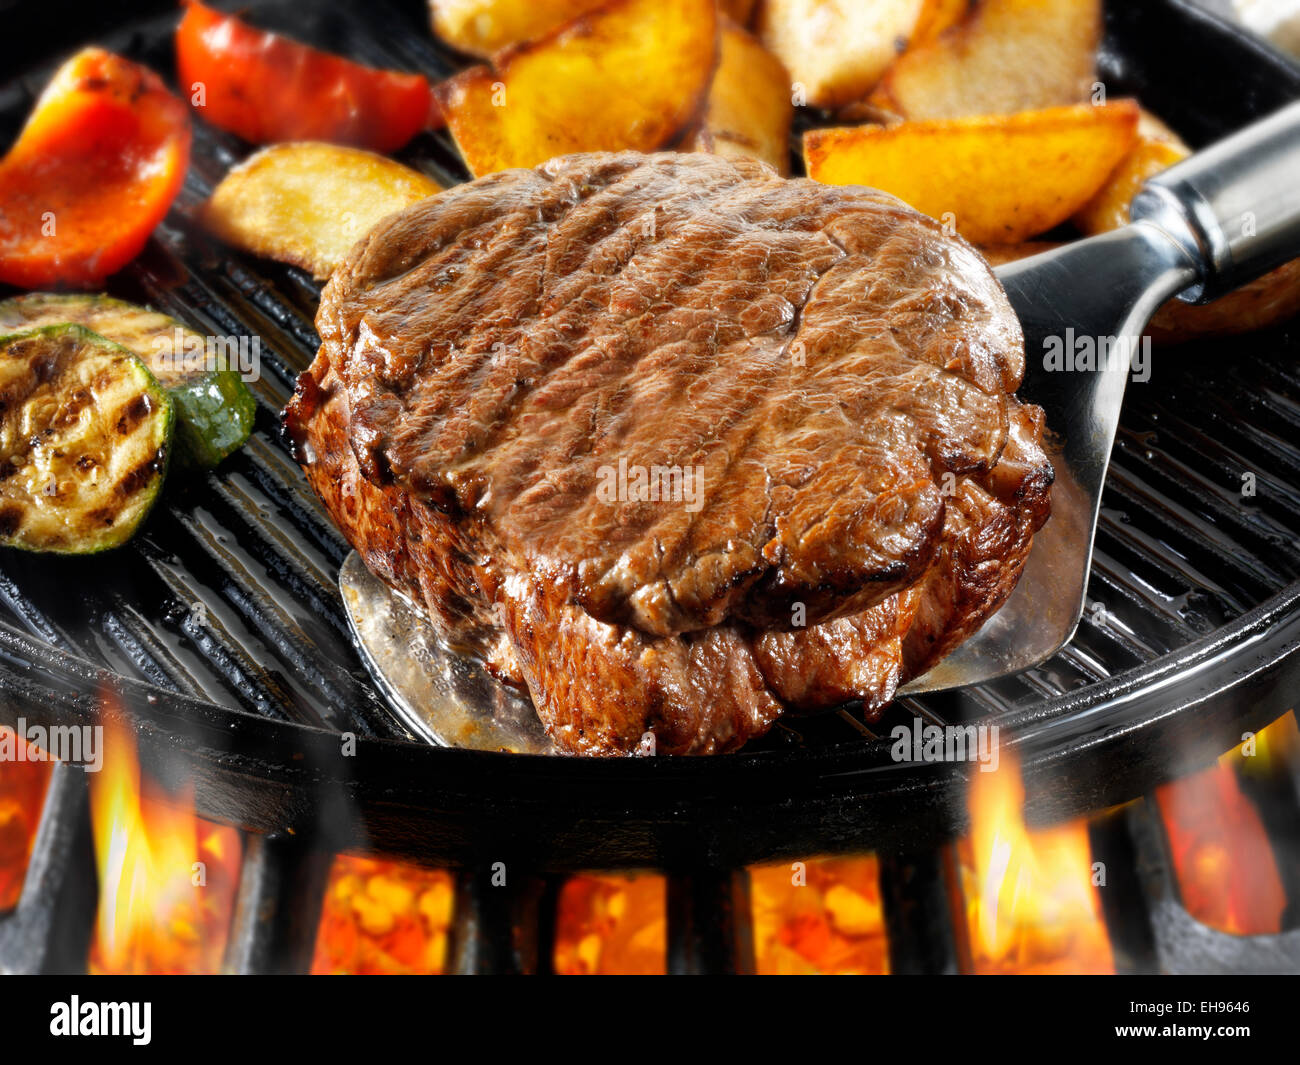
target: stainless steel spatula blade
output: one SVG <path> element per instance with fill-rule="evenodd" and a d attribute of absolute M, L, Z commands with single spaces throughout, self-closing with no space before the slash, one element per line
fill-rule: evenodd
<path fill-rule="evenodd" d="M 1094 535 L 1103 484 L 1134 350 L 1140 351 L 1141 333 L 1157 306 L 1194 282 L 1196 274 L 1191 260 L 1157 228 L 1141 223 L 1004 266 L 996 272 L 1021 320 L 1025 335 L 1027 369 L 1018 397 L 1045 409 L 1048 429 L 1046 449 L 1055 469 L 1050 520 L 1034 539 L 1031 552 L 1013 595 L 976 633 L 924 675 L 904 685 L 903 693 L 916 693 L 970 685 L 1023 671 L 1048 659 L 1071 639 L 1084 609 Z M 1044 352 L 1074 352 L 1076 341 L 1100 363 L 1091 369 L 1047 369 Z"/>
<path fill-rule="evenodd" d="M 1018 396 L 1045 409 L 1049 452 L 1056 471 L 1050 521 L 1035 537 L 1030 556 L 1013 595 L 976 633 L 928 672 L 903 687 L 908 694 L 972 685 L 1028 669 L 1048 659 L 1071 639 L 1083 612 L 1102 490 L 1133 355 L 1143 355 L 1142 334 L 1156 308 L 1176 294 L 1195 302 L 1206 302 L 1300 254 L 1300 106 L 1297 102 L 1149 180 L 1131 207 L 1131 225 L 1007 265 L 996 271 L 1023 325 L 1027 368 Z M 1142 387 L 1160 387 L 1158 377 Z"/>
<path fill-rule="evenodd" d="M 421 612 L 368 571 L 360 555 L 354 551 L 346 558 L 340 572 L 339 582 L 353 637 L 363 661 L 391 706 L 415 736 L 437 745 L 532 754 L 556 753 L 529 699 L 492 678 L 477 660 L 444 647 Z"/>

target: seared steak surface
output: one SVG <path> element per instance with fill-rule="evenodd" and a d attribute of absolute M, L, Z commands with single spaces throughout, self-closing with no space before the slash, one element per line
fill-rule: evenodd
<path fill-rule="evenodd" d="M 969 246 L 883 192 L 783 180 L 760 164 L 701 155 L 577 155 L 463 184 L 385 220 L 358 245 L 326 286 L 317 320 L 322 345 L 285 418 L 315 490 L 374 571 L 424 605 L 449 642 L 483 655 L 503 679 L 525 685 L 559 745 L 587 753 L 632 751 L 652 732 L 659 752 L 729 750 L 767 729 L 782 710 L 820 708 L 856 698 L 879 710 L 904 676 L 921 672 L 979 625 L 1008 596 L 1048 507 L 1051 468 L 1041 449 L 1042 415 L 1013 398 L 1024 368 L 1020 327 L 989 267 Z"/>

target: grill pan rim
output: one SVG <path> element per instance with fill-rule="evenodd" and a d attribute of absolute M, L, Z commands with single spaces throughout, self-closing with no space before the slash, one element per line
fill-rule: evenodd
<path fill-rule="evenodd" d="M 864 831 L 877 846 L 910 846 L 949 839 L 965 827 L 963 772 L 958 766 L 904 766 L 878 758 L 887 741 L 852 749 L 845 746 L 709 758 L 613 759 L 497 754 L 358 736 L 355 757 L 341 758 L 337 731 L 275 720 L 118 676 L 0 622 L 0 653 L 41 667 L 81 688 L 80 693 L 53 690 L 0 663 L 0 724 L 92 724 L 99 721 L 100 692 L 109 687 L 124 701 L 136 730 L 143 763 L 165 780 L 194 776 L 199 814 L 252 831 L 326 836 L 334 849 L 370 848 L 394 856 L 438 864 L 462 862 L 486 839 L 528 852 L 531 863 L 556 870 L 670 865 L 685 847 L 730 864 L 862 850 Z M 1026 816 L 1031 823 L 1056 823 L 1132 798 L 1129 776 L 1140 778 L 1141 790 L 1209 764 L 1247 730 L 1258 729 L 1287 709 L 1280 697 L 1300 679 L 1300 580 L 1219 630 L 1160 660 L 1157 686 L 1145 666 L 1104 681 L 1105 700 L 1070 692 L 1018 716 L 1025 725 L 1073 722 L 1053 715 L 1081 708 L 1098 718 L 1122 715 L 1107 728 L 1061 744 L 1014 740 L 1027 784 Z M 1153 773 L 1148 761 L 1154 729 L 1177 755 Z M 1238 660 L 1229 680 L 1207 669 L 1227 656 Z M 1114 764 L 1102 780 L 1091 771 L 1098 754 Z M 1172 687 L 1188 701 L 1172 708 L 1167 697 Z M 433 831 L 463 820 L 463 834 Z M 779 811 L 779 827 L 766 827 Z"/>
<path fill-rule="evenodd" d="M 108 684 L 124 692 L 139 730 L 144 759 L 165 773 L 179 762 L 198 772 L 200 813 L 257 831 L 314 831 L 357 840 L 419 860 L 462 860 L 475 841 L 430 827 L 427 839 L 413 839 L 402 810 L 453 821 L 470 806 L 476 826 L 495 822 L 525 850 L 529 836 L 543 829 L 553 838 L 538 859 L 557 868 L 661 864 L 676 845 L 741 856 L 744 861 L 789 855 L 808 853 L 809 839 L 826 852 L 862 848 L 862 833 L 888 837 L 888 810 L 907 808 L 917 814 L 906 827 L 911 843 L 930 830 L 945 836 L 962 822 L 960 772 L 950 767 L 906 767 L 880 760 L 888 741 L 802 750 L 744 752 L 704 759 L 596 760 L 512 755 L 434 748 L 412 742 L 359 738 L 357 757 L 347 772 L 335 772 L 338 732 L 269 718 L 117 676 L 6 625 L 0 627 L 0 691 L 12 697 L 0 710 L 0 720 L 70 724 L 96 721 L 97 690 Z M 1029 730 L 1016 741 L 1027 776 L 1030 820 L 1055 820 L 1130 797 L 1121 781 L 1167 779 L 1210 759 L 1238 740 L 1242 724 L 1262 725 L 1280 710 L 1274 704 L 1300 666 L 1300 586 L 1298 580 L 1213 633 L 1146 664 L 1044 702 L 1005 720 Z M 1300 97 L 1300 73 L 1269 46 L 1183 0 L 1146 5 L 1107 5 L 1109 26 L 1176 24 L 1233 53 L 1232 68 L 1245 70 L 1274 94 Z M 358 808 L 360 829 L 322 826 L 323 793 L 335 793 Z M 1202 734 L 1152 775 L 1149 748 L 1160 736 L 1200 730 Z M 16 663 L 26 661 L 73 682 L 80 695 L 33 682 Z M 1105 781 L 1090 780 L 1087 768 L 1099 754 L 1117 762 Z M 572 841 L 604 827 L 609 846 Z M 1258 106 L 1258 85 L 1232 106 Z M 752 826 L 779 811 L 770 833 Z M 1236 659 L 1225 677 L 1219 669 L 1225 657 Z M 789 815 L 794 804 L 806 804 L 799 817 Z M 1173 692 L 1189 701 L 1171 707 Z M 737 815 L 752 825 L 736 831 Z M 261 786 L 239 794 L 255 778 Z M 799 838 L 799 824 L 815 829 Z"/>

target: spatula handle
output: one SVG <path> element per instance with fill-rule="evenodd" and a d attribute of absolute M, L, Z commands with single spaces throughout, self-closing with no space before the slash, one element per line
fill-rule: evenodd
<path fill-rule="evenodd" d="M 1300 257 L 1300 104 L 1300 100 L 1216 143 L 1150 179 L 1132 202 L 1131 219 L 1150 221 L 1164 230 L 1192 256 L 1201 272 L 1197 282 L 1179 296 L 1191 302 L 1207 302 L 1293 258 Z"/>

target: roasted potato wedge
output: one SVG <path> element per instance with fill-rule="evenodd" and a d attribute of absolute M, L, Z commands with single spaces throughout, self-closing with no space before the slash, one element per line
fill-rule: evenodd
<path fill-rule="evenodd" d="M 783 64 L 746 31 L 727 19 L 721 30 L 719 64 L 709 91 L 703 119 L 686 144 L 690 148 L 719 155 L 755 158 L 767 163 L 784 175 L 789 173 L 790 153 L 788 139 L 794 109 L 791 97 L 790 78 Z"/>
<path fill-rule="evenodd" d="M 809 176 L 828 184 L 873 186 L 892 193 L 928 215 L 954 224 L 957 231 L 975 243 L 1018 243 L 1066 220 L 1094 195 L 1135 142 L 1139 111 L 1134 101 L 1124 100 L 1098 106 L 1078 105 L 1010 115 L 996 115 L 927 122 L 905 122 L 891 127 L 867 126 L 813 130 L 804 135 L 804 156 Z"/>
<path fill-rule="evenodd" d="M 1146 179 L 1192 154 L 1186 144 L 1162 122 L 1150 113 L 1142 111 L 1139 121 L 1137 141 L 1094 197 L 1074 217 L 1075 224 L 1085 234 L 1092 235 L 1122 226 L 1129 221 L 1129 205 Z"/>
<path fill-rule="evenodd" d="M 908 51 L 889 69 L 871 99 L 876 106 L 907 119 L 933 119 L 1034 110 L 1088 100 L 1094 78 L 1095 51 L 1102 27 L 1101 0 L 981 0 L 963 22 Z"/>
<path fill-rule="evenodd" d="M 785 64 L 804 102 L 815 107 L 835 108 L 865 96 L 898 57 L 901 42 L 905 46 L 929 0 L 874 0 L 868 3 L 857 0 L 762 0 L 755 25 L 761 42 Z"/>
<path fill-rule="evenodd" d="M 485 58 L 511 45 L 539 38 L 555 28 L 601 6 L 607 0 L 430 0 L 429 5 L 434 34 L 461 52 Z"/>
<path fill-rule="evenodd" d="M 363 150 L 316 142 L 277 144 L 257 152 L 227 174 L 202 210 L 202 222 L 223 241 L 254 254 L 299 266 L 320 280 L 328 277 L 359 238 L 384 216 L 442 191 L 433 179 L 387 158 Z"/>
<path fill-rule="evenodd" d="M 442 83 L 436 90 L 449 127 L 468 167 L 477 176 L 513 167 L 532 167 L 560 154 L 600 150 L 654 150 L 670 141 L 699 116 L 717 60 L 717 18 L 713 0 L 616 0 L 557 29 L 537 41 L 515 47 L 495 57 L 493 66 L 475 66 Z"/>

